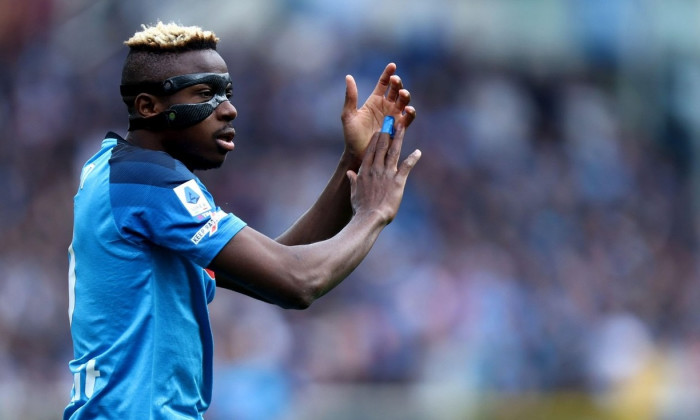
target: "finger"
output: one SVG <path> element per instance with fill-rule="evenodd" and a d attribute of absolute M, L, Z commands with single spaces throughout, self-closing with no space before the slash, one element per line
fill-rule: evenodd
<path fill-rule="evenodd" d="M 405 128 L 408 128 L 413 121 L 415 120 L 416 116 L 416 111 L 414 107 L 410 106 L 406 106 L 404 109 L 404 114 L 398 119 L 398 123 L 402 124 Z"/>
<path fill-rule="evenodd" d="M 378 139 L 379 135 L 379 132 L 375 132 L 371 138 L 364 155 L 361 167 L 368 167 L 372 165 L 374 161 L 374 157 Z"/>
<path fill-rule="evenodd" d="M 396 101 L 396 107 L 401 113 L 405 108 L 410 102 L 411 98 L 410 92 L 407 90 L 402 88 L 398 92 L 398 97 Z"/>
<path fill-rule="evenodd" d="M 396 64 L 390 62 L 385 68 L 376 85 L 372 93 L 374 95 L 384 96 L 390 84 L 390 80 L 391 76 L 395 73 L 396 69 Z"/>
<path fill-rule="evenodd" d="M 356 112 L 357 108 L 358 100 L 358 91 L 356 83 L 352 75 L 346 75 L 345 81 L 346 83 L 345 101 L 344 102 L 341 118 L 347 118 Z"/>
<path fill-rule="evenodd" d="M 399 122 L 396 127 L 396 132 L 387 152 L 385 162 L 387 167 L 391 168 L 396 170 L 398 162 L 401 152 L 402 145 L 405 132 L 405 127 Z"/>
<path fill-rule="evenodd" d="M 390 142 L 390 134 L 385 132 L 380 132 L 378 138 L 376 142 L 376 148 L 374 154 L 373 166 L 376 170 L 380 170 L 384 169 L 387 152 L 389 148 Z"/>
<path fill-rule="evenodd" d="M 408 156 L 402 161 L 398 169 L 398 174 L 404 178 L 408 177 L 409 173 L 415 166 L 418 161 L 422 156 L 422 152 L 418 149 L 416 149 Z"/>
<path fill-rule="evenodd" d="M 390 77 L 390 82 L 389 89 L 387 93 L 387 99 L 391 102 L 396 102 L 399 96 L 399 92 L 403 86 L 401 79 L 398 75 L 395 74 Z"/>

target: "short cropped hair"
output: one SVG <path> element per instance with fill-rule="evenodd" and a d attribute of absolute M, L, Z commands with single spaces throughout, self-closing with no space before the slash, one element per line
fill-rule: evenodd
<path fill-rule="evenodd" d="M 129 47 L 131 51 L 143 51 L 155 53 L 172 52 L 180 52 L 192 50 L 209 49 L 216 49 L 216 45 L 219 40 L 213 32 L 203 30 L 199 27 L 195 26 L 182 26 L 172 22 L 167 24 L 159 21 L 156 25 L 152 26 L 142 25 L 142 31 L 137 32 L 129 39 L 124 43 Z"/>
<path fill-rule="evenodd" d="M 159 21 L 154 25 L 142 25 L 142 30 L 136 33 L 124 43 L 130 49 L 125 61 L 122 72 L 121 84 L 126 85 L 149 81 L 160 81 L 167 78 L 166 73 L 171 64 L 178 54 L 190 51 L 203 50 L 215 50 L 219 39 L 213 32 L 204 30 L 196 26 L 184 26 L 174 23 L 164 23 Z M 123 100 L 131 113 L 134 97 L 122 97 Z"/>

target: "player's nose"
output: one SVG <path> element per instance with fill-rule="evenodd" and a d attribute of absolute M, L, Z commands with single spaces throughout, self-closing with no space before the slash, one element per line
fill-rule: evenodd
<path fill-rule="evenodd" d="M 237 115 L 237 110 L 229 100 L 226 100 L 219 105 L 216 109 L 216 111 L 220 116 L 223 119 L 227 121 L 231 121 L 235 119 Z"/>

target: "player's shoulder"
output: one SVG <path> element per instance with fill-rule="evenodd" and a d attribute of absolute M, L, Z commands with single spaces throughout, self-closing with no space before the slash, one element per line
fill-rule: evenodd
<path fill-rule="evenodd" d="M 175 186 L 196 178 L 182 163 L 165 152 L 146 149 L 132 145 L 115 133 L 109 132 L 108 136 L 116 139 L 116 144 L 112 150 L 109 162 L 110 168 L 110 184 L 136 184 L 169 187 Z"/>

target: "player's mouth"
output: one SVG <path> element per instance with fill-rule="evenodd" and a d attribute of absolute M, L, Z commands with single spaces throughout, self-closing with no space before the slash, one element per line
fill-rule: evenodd
<path fill-rule="evenodd" d="M 235 148 L 234 144 L 233 139 L 235 135 L 235 129 L 230 127 L 220 131 L 216 133 L 216 140 L 219 147 L 226 151 L 231 151 Z"/>

